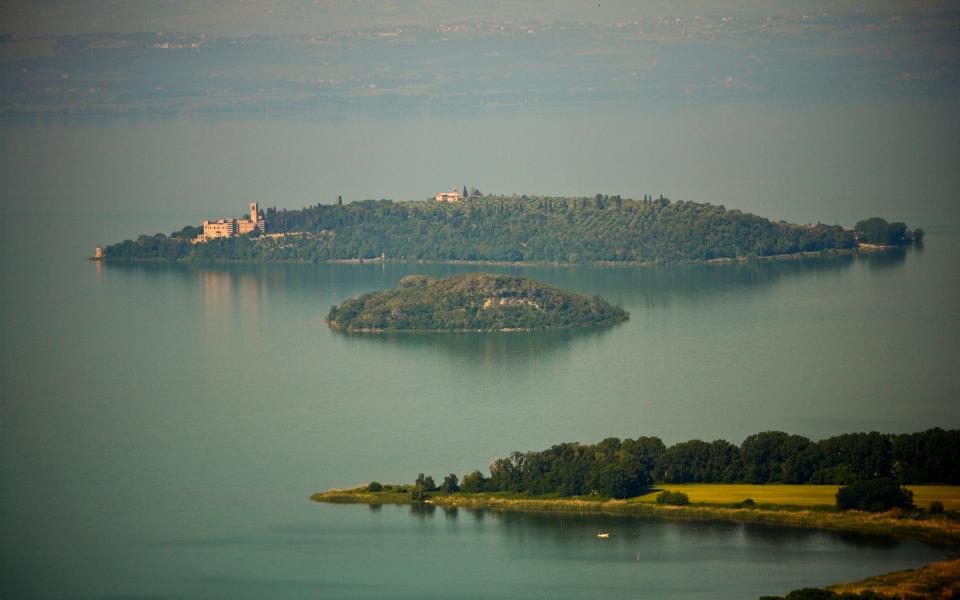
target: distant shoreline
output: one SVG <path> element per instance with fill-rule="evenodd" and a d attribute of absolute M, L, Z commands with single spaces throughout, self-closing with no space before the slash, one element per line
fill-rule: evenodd
<path fill-rule="evenodd" d="M 960 523 L 945 519 L 917 520 L 900 517 L 896 510 L 883 513 L 825 510 L 821 507 L 793 508 L 760 506 L 751 508 L 702 503 L 681 506 L 663 505 L 630 499 L 547 498 L 485 493 L 459 493 L 453 494 L 435 493 L 425 502 L 435 506 L 475 508 L 527 512 L 593 512 L 621 516 L 631 515 L 653 517 L 677 521 L 731 521 L 838 531 L 844 531 L 909 538 L 936 544 L 954 546 L 960 545 Z M 313 494 L 311 500 L 324 503 L 413 505 L 408 493 L 370 492 L 361 486 L 355 488 L 330 490 Z"/>
<path fill-rule="evenodd" d="M 600 261 L 578 262 L 543 261 L 521 261 L 471 260 L 450 259 L 446 260 L 426 259 L 409 259 L 361 258 L 316 260 L 289 259 L 269 260 L 221 259 L 212 260 L 145 258 L 87 257 L 87 260 L 108 263 L 163 263 L 204 265 L 225 264 L 353 264 L 357 265 L 378 264 L 391 264 L 406 265 L 410 264 L 517 267 L 579 267 L 584 266 L 626 268 L 686 265 L 723 265 L 759 262 L 813 259 L 891 250 L 907 246 L 884 246 L 868 244 L 863 244 L 858 248 L 837 249 L 759 256 L 670 261 L 659 260 L 653 261 Z"/>

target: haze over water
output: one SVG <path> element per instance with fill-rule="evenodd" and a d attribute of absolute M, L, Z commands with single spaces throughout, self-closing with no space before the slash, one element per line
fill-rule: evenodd
<path fill-rule="evenodd" d="M 888 101 L 866 106 L 845 102 L 787 105 L 756 103 L 710 106 L 586 109 L 506 108 L 467 115 L 261 115 L 168 119 L 7 122 L 0 151 L 5 213 L 151 217 L 149 221 L 104 230 L 104 238 L 91 234 L 87 243 L 106 243 L 147 232 L 168 231 L 215 216 L 239 214 L 248 198 L 269 206 L 297 208 L 305 205 L 372 198 L 422 199 L 452 187 L 475 186 L 488 193 L 588 196 L 598 192 L 640 198 L 644 194 L 718 204 L 778 220 L 852 224 L 874 215 L 930 229 L 960 223 L 955 191 L 960 187 L 960 173 L 952 166 L 960 151 L 960 136 L 953 103 Z"/>

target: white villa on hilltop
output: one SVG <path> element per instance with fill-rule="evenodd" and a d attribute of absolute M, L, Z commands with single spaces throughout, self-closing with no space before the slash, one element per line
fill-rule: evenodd
<path fill-rule="evenodd" d="M 437 194 L 435 198 L 437 202 L 459 202 L 463 197 L 460 191 L 455 188 L 450 192 L 442 192 Z"/>

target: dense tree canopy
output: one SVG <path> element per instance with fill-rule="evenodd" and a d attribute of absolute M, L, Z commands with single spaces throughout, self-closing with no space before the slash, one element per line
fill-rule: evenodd
<path fill-rule="evenodd" d="M 820 454 L 819 468 L 811 478 L 814 483 L 826 483 L 847 484 L 859 479 L 891 476 L 893 467 L 893 440 L 903 436 L 892 437 L 875 432 L 845 434 L 824 440 L 818 443 Z M 908 480 L 918 479 L 909 474 L 901 474 Z"/>
<path fill-rule="evenodd" d="M 456 203 L 439 203 L 432 201 L 363 201 L 344 204 L 319 204 L 298 210 L 266 209 L 267 235 L 213 240 L 192 246 L 183 232 L 196 230 L 188 227 L 173 236 L 143 236 L 104 248 L 108 259 L 154 259 L 296 261 L 385 258 L 403 260 L 459 260 L 540 261 L 578 263 L 602 261 L 665 262 L 760 256 L 855 247 L 854 235 L 838 226 L 787 224 L 715 205 L 650 198 L 636 200 L 598 194 L 592 198 L 579 198 L 482 196 Z M 280 237 L 269 234 L 299 234 Z"/>
<path fill-rule="evenodd" d="M 485 477 L 479 470 L 476 470 L 464 476 L 460 488 L 463 492 L 476 493 L 484 491 L 488 485 Z"/>
<path fill-rule="evenodd" d="M 626 497 L 638 495 L 652 483 L 650 472 L 645 463 L 642 450 L 629 440 L 622 442 L 616 438 L 609 438 L 597 444 L 585 445 L 574 443 L 559 444 L 542 452 L 513 453 L 508 457 L 495 460 L 490 467 L 490 477 L 486 480 L 484 489 L 490 491 L 506 491 L 527 493 L 537 495 L 555 493 L 562 495 L 574 495 L 595 494 L 613 497 Z"/>
<path fill-rule="evenodd" d="M 655 475 L 658 480 L 674 483 L 715 482 L 731 482 L 739 480 L 743 471 L 740 450 L 734 445 L 721 439 L 710 443 L 699 440 L 692 440 L 673 445 L 662 453 L 656 463 Z"/>
<path fill-rule="evenodd" d="M 415 481 L 415 486 L 422 489 L 426 491 L 433 491 L 437 489 L 434 479 L 430 476 L 426 475 L 423 473 L 419 473 Z"/>
<path fill-rule="evenodd" d="M 914 241 L 923 242 L 924 233 L 921 228 L 914 231 L 908 230 L 906 224 L 902 222 L 888 222 L 883 218 L 875 217 L 868 219 L 857 222 L 854 229 L 858 241 L 875 244 L 886 245 L 901 245 Z"/>
<path fill-rule="evenodd" d="M 692 440 L 667 447 L 656 437 L 629 439 L 608 438 L 596 444 L 562 443 L 542 451 L 516 452 L 491 463 L 489 479 L 478 470 L 465 476 L 460 489 L 465 492 L 502 491 L 537 495 L 556 494 L 563 496 L 593 494 L 610 497 L 636 496 L 657 481 L 668 483 L 704 482 L 751 483 L 793 483 L 848 484 L 865 480 L 888 479 L 898 484 L 960 484 L 960 430 L 937 429 L 908 434 L 851 433 L 814 442 L 804 437 L 775 431 L 751 435 L 738 447 L 723 440 L 708 442 Z"/>
<path fill-rule="evenodd" d="M 743 480 L 752 483 L 802 483 L 809 480 L 819 461 L 819 453 L 817 447 L 808 439 L 801 436 L 791 435 L 777 431 L 769 431 L 749 436 L 741 445 L 740 454 L 743 465 Z"/>
<path fill-rule="evenodd" d="M 331 327 L 351 331 L 437 330 L 484 330 L 539 329 L 613 324 L 627 319 L 627 312 L 595 296 L 590 298 L 522 277 L 495 274 L 473 273 L 438 279 L 422 276 L 406 276 L 393 290 L 364 294 L 331 308 L 327 320 Z"/>
<path fill-rule="evenodd" d="M 444 492 L 451 493 L 457 493 L 460 489 L 459 482 L 458 478 L 456 474 L 448 474 L 444 479 L 439 489 Z"/>

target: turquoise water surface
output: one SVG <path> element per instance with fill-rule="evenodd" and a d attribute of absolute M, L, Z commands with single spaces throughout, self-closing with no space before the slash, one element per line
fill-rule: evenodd
<path fill-rule="evenodd" d="M 435 476 L 472 471 L 513 450 L 541 449 L 558 442 L 655 435 L 670 443 L 695 438 L 740 442 L 751 433 L 775 428 L 816 438 L 852 431 L 899 432 L 960 425 L 958 230 L 935 216 L 944 195 L 889 217 L 916 212 L 928 233 L 927 246 L 869 255 L 735 265 L 632 268 L 568 267 L 489 267 L 484 269 L 525 275 L 577 292 L 600 295 L 630 311 L 630 321 L 602 330 L 499 334 L 348 336 L 329 331 L 322 320 L 330 306 L 358 293 L 390 287 L 407 274 L 441 275 L 479 270 L 469 265 L 219 265 L 101 264 L 85 260 L 95 245 L 181 225 L 244 207 L 242 170 L 261 170 L 277 194 L 312 203 L 277 139 L 307 143 L 290 123 L 239 120 L 193 126 L 193 122 L 5 125 L 0 176 L 4 224 L 0 336 L 0 577 L 5 598 L 371 598 L 375 597 L 748 598 L 917 566 L 946 555 L 948 550 L 909 541 L 737 524 L 684 524 L 628 518 L 328 505 L 309 502 L 311 492 L 368 481 L 411 481 L 420 470 Z M 362 187 L 362 172 L 320 167 L 337 182 Z M 351 127 L 340 123 L 333 138 L 314 140 L 334 165 L 352 161 L 325 148 Z M 787 202 L 770 206 L 771 217 L 805 213 Z M 246 151 L 238 139 L 265 141 L 236 165 L 229 160 Z M 866 205 L 837 207 L 843 215 L 873 211 Z M 925 170 L 914 164 L 904 172 L 923 180 Z M 722 199 L 738 192 L 717 180 Z M 223 157 L 198 151 L 219 143 Z M 745 197 L 745 209 L 760 202 L 760 193 Z"/>

